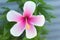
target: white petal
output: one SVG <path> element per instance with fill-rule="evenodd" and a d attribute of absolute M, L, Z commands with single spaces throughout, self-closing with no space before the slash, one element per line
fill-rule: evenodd
<path fill-rule="evenodd" d="M 32 15 L 35 10 L 36 6 L 36 4 L 35 3 L 31 1 L 27 1 L 24 5 L 23 10 L 24 8 L 24 14 L 27 14 L 25 13 Z"/>
<path fill-rule="evenodd" d="M 20 21 L 22 15 L 17 12 L 13 10 L 10 10 L 7 14 L 7 19 L 8 21 L 12 21 L 16 22 Z"/>
<path fill-rule="evenodd" d="M 29 29 L 26 29 L 26 37 L 30 39 L 36 37 L 37 36 L 37 32 L 35 27 L 32 25 L 31 24 Z"/>
<path fill-rule="evenodd" d="M 45 17 L 43 15 L 40 15 L 36 16 L 32 16 L 29 20 L 30 23 L 34 25 L 41 26 L 43 26 L 45 22 Z"/>
<path fill-rule="evenodd" d="M 18 23 L 14 25 L 10 30 L 10 32 L 13 36 L 18 37 L 22 34 L 25 29 L 25 25 L 22 23 Z"/>

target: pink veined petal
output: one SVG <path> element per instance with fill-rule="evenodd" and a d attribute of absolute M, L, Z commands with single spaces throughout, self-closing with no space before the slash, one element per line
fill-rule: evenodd
<path fill-rule="evenodd" d="M 17 12 L 13 10 L 10 10 L 7 14 L 7 20 L 10 21 L 19 22 L 21 19 L 22 15 Z"/>
<path fill-rule="evenodd" d="M 28 16 L 32 15 L 35 10 L 36 6 L 36 4 L 35 3 L 31 1 L 27 1 L 24 5 L 23 10 L 24 8 L 24 15 L 28 15 Z"/>
<path fill-rule="evenodd" d="M 45 17 L 43 15 L 40 15 L 36 16 L 32 16 L 29 20 L 30 23 L 34 25 L 41 26 L 43 26 L 45 22 Z"/>
<path fill-rule="evenodd" d="M 20 24 L 20 22 L 16 24 L 10 29 L 11 36 L 12 35 L 16 37 L 19 37 L 23 32 L 25 29 L 25 25 L 22 21 Z"/>
<path fill-rule="evenodd" d="M 37 37 L 37 32 L 35 27 L 32 25 L 28 25 L 31 27 L 28 29 L 26 29 L 26 37 L 30 39 L 35 37 L 36 35 Z"/>

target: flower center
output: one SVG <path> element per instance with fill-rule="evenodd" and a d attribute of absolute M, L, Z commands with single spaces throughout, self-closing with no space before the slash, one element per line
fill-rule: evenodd
<path fill-rule="evenodd" d="M 25 19 L 28 20 L 28 16 L 26 16 Z"/>
<path fill-rule="evenodd" d="M 29 30 L 30 28 L 30 26 L 28 22 L 28 17 L 25 17 L 26 23 L 26 29 Z"/>

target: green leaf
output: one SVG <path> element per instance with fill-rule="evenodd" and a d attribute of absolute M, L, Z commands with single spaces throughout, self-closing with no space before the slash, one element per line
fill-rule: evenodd
<path fill-rule="evenodd" d="M 4 40 L 8 40 L 11 36 L 10 31 L 11 27 L 16 23 L 14 23 L 9 22 L 4 25 L 3 34 L 3 38 Z"/>
<path fill-rule="evenodd" d="M 45 0 L 38 0 L 38 2 L 40 2 L 42 4 L 47 4 L 43 1 Z"/>

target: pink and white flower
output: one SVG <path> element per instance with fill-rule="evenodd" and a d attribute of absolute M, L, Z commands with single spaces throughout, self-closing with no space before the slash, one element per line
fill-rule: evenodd
<path fill-rule="evenodd" d="M 36 15 L 38 16 L 31 15 L 34 13 L 36 6 L 36 4 L 35 3 L 31 1 L 27 1 L 24 5 L 23 9 L 24 11 L 22 16 L 20 13 L 19 13 L 13 10 L 10 10 L 7 14 L 7 20 L 10 22 L 14 22 L 12 21 L 17 22 L 10 30 L 10 33 L 14 36 L 19 37 L 24 31 L 25 29 L 26 31 L 26 37 L 30 39 L 35 37 L 37 34 L 36 27 L 35 29 L 34 25 L 41 26 L 43 26 L 45 22 L 45 19 L 43 15 Z"/>

